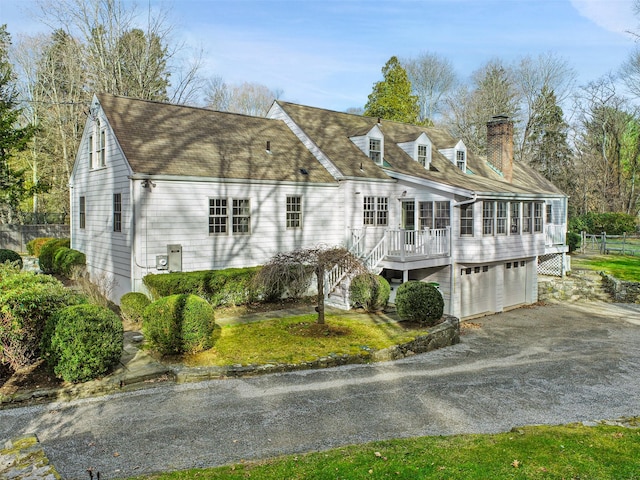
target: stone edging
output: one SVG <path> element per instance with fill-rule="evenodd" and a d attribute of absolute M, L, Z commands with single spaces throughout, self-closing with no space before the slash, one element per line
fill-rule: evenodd
<path fill-rule="evenodd" d="M 615 302 L 622 303 L 640 303 L 640 282 L 622 281 L 602 271 L 600 274 L 602 276 L 605 289 L 613 296 Z"/>
<path fill-rule="evenodd" d="M 444 321 L 433 327 L 429 334 L 418 337 L 411 342 L 376 351 L 367 351 L 358 355 L 330 355 L 313 361 L 296 364 L 235 365 L 226 367 L 188 367 L 176 366 L 172 367 L 176 383 L 186 383 L 207 380 L 246 376 L 302 370 L 328 368 L 350 364 L 364 364 L 374 362 L 395 360 L 456 344 L 460 342 L 460 323 L 459 318 L 444 314 Z"/>
<path fill-rule="evenodd" d="M 0 478 L 6 478 L 16 480 L 28 479 L 29 480 L 59 480 L 61 477 L 50 463 L 39 443 L 38 438 L 34 435 L 27 435 L 7 441 L 0 450 Z"/>

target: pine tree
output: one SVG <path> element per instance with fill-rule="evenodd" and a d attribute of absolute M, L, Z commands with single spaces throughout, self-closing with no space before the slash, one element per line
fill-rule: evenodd
<path fill-rule="evenodd" d="M 15 154 L 27 149 L 28 142 L 33 135 L 34 129 L 30 126 L 20 128 L 17 123 L 21 112 L 17 104 L 17 95 L 15 87 L 15 78 L 12 66 L 8 59 L 8 51 L 11 44 L 10 34 L 6 30 L 6 24 L 0 27 L 0 223 L 10 223 L 15 221 L 20 201 L 28 194 L 24 185 L 23 171 L 15 170 L 11 164 L 11 159 Z"/>
<path fill-rule="evenodd" d="M 545 86 L 536 100 L 535 112 L 530 121 L 528 138 L 525 143 L 527 152 L 525 156 L 529 159 L 529 164 L 559 188 L 567 193 L 572 191 L 574 178 L 572 153 L 567 141 L 568 126 L 564 120 L 562 108 L 557 105 L 556 95 Z"/>
<path fill-rule="evenodd" d="M 374 85 L 372 93 L 368 97 L 368 101 L 365 107 L 364 116 L 379 117 L 384 119 L 408 123 L 417 123 L 419 112 L 418 100 L 417 96 L 411 94 L 412 88 L 405 69 L 402 67 L 397 57 L 393 56 L 385 65 L 382 70 L 384 79 Z"/>

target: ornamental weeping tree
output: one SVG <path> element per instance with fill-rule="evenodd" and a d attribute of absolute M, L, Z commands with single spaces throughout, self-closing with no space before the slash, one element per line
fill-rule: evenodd
<path fill-rule="evenodd" d="M 325 307 L 324 303 L 325 281 L 325 274 L 335 268 L 345 273 L 343 275 L 361 273 L 367 270 L 357 257 L 343 247 L 324 247 L 320 246 L 276 254 L 261 270 L 256 280 L 266 292 L 274 292 L 278 295 L 287 290 L 292 296 L 301 296 L 309 286 L 312 274 L 315 273 L 317 280 L 317 309 L 318 315 L 317 324 L 325 324 Z"/>

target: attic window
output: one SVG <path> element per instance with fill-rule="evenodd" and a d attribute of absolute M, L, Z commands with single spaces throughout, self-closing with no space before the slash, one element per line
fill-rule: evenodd
<path fill-rule="evenodd" d="M 456 150 L 456 166 L 461 170 L 466 173 L 466 158 L 465 151 L 463 150 Z"/>
<path fill-rule="evenodd" d="M 430 161 L 429 163 L 428 146 L 426 145 L 418 145 L 417 150 L 417 160 L 423 167 L 428 168 Z"/>
<path fill-rule="evenodd" d="M 380 165 L 382 164 L 381 141 L 380 139 L 369 139 L 369 156 L 376 164 Z"/>

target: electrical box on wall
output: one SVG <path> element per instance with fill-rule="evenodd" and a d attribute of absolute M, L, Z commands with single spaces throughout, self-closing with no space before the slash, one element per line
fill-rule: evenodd
<path fill-rule="evenodd" d="M 169 271 L 177 272 L 182 271 L 182 246 L 178 244 L 167 244 L 168 268 Z"/>
<path fill-rule="evenodd" d="M 166 255 L 157 255 L 156 258 L 156 269 L 159 270 L 167 270 L 168 268 L 168 256 Z"/>

